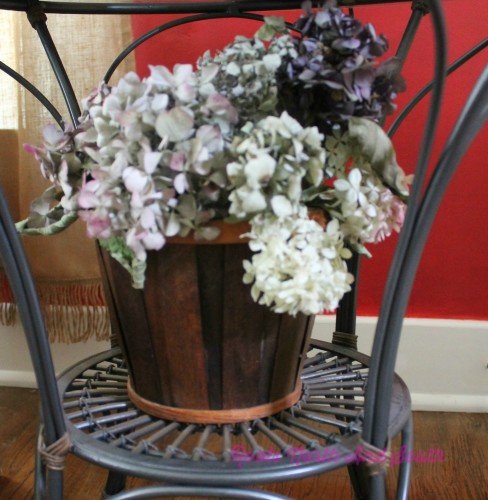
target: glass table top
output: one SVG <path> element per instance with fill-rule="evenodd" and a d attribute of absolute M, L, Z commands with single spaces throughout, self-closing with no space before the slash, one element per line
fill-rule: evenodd
<path fill-rule="evenodd" d="M 300 8 L 302 0 L 194 0 L 190 1 L 184 0 L 92 0 L 79 1 L 67 0 L 62 1 L 56 0 L 43 0 L 38 2 L 46 13 L 156 13 L 216 12 L 226 10 L 230 8 L 241 11 L 248 10 L 274 10 L 292 8 Z M 23 11 L 27 9 L 28 0 L 0 0 L 0 9 Z"/>
<path fill-rule="evenodd" d="M 43 0 L 39 2 L 46 13 L 156 13 L 219 12 L 230 8 L 241 11 L 260 10 L 277 10 L 301 7 L 302 0 L 194 0 L 190 1 L 184 0 L 88 0 L 80 1 L 66 0 L 62 1 L 56 0 Z M 0 0 L 0 9 L 23 11 L 27 10 L 28 0 Z M 412 0 L 339 0 L 338 3 L 349 7 L 356 5 L 363 5 L 377 3 L 398 3 Z"/>

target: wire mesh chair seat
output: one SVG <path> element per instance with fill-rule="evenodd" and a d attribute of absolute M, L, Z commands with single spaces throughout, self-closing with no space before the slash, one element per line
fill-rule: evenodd
<path fill-rule="evenodd" d="M 368 357 L 344 348 L 337 349 L 330 343 L 312 340 L 310 353 L 302 376 L 303 394 L 299 402 L 289 409 L 269 418 L 226 425 L 202 425 L 160 420 L 145 413 L 130 403 L 126 390 L 128 373 L 121 353 L 114 350 L 94 356 L 76 365 L 59 378 L 59 382 L 68 429 L 72 439 L 73 453 L 89 460 L 96 456 L 98 463 L 103 463 L 105 455 L 109 466 L 116 448 L 121 463 L 127 462 L 127 474 L 140 466 L 140 476 L 149 479 L 191 484 L 241 485 L 303 477 L 343 466 L 348 463 L 362 461 L 356 455 L 360 440 L 368 365 Z M 408 389 L 400 378 L 396 376 L 394 400 L 390 414 L 389 436 L 394 437 L 404 428 L 410 413 L 410 401 Z"/>
<path fill-rule="evenodd" d="M 42 421 L 37 458 L 35 497 L 54 499 L 63 498 L 63 460 L 68 452 L 110 470 L 105 493 L 115 499 L 146 498 L 161 496 L 212 496 L 220 498 L 245 498 L 284 499 L 282 495 L 246 488 L 252 485 L 296 479 L 348 466 L 355 497 L 376 500 L 385 498 L 385 474 L 388 463 L 388 441 L 399 433 L 408 450 L 412 441 L 410 396 L 406 385 L 394 372 L 402 322 L 419 259 L 440 201 L 460 159 L 488 116 L 488 70 L 479 80 L 429 181 L 425 183 L 426 171 L 442 98 L 442 90 L 446 69 L 442 15 L 439 0 L 429 0 L 439 52 L 437 56 L 433 95 L 406 219 L 386 286 L 371 357 L 335 343 L 312 340 L 302 374 L 302 396 L 294 406 L 271 417 L 236 424 L 202 425 L 163 420 L 146 414 L 131 403 L 127 390 L 128 370 L 118 348 L 96 355 L 74 365 L 56 380 L 40 306 L 27 261 L 4 197 L 0 192 L 0 250 L 25 329 L 40 391 Z M 137 489 L 121 493 L 127 475 L 175 484 Z M 396 498 L 407 499 L 410 464 L 404 461 L 400 466 Z M 33 22 L 41 36 L 45 28 L 45 19 Z M 348 307 L 345 323 L 354 318 L 354 307 Z M 13 2 L 0 2 L 0 7 L 15 8 Z M 424 13 L 421 7 L 415 14 L 416 23 Z M 77 109 L 72 95 L 69 110 Z M 216 2 L 222 9 L 229 2 Z M 348 328 L 338 329 L 349 335 Z"/>

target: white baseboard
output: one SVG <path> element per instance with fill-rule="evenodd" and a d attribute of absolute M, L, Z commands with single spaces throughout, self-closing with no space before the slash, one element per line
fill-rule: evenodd
<path fill-rule="evenodd" d="M 412 401 L 413 409 L 419 411 L 439 411 L 444 412 L 448 411 L 455 412 L 478 412 L 476 413 L 488 412 L 488 395 L 470 395 L 448 394 L 436 394 L 412 393 Z"/>
<path fill-rule="evenodd" d="M 33 371 L 13 370 L 0 370 L 0 386 L 13 387 L 32 388 L 36 388 L 37 386 L 34 373 Z"/>
<path fill-rule="evenodd" d="M 406 381 L 411 393 L 414 410 L 436 411 L 488 412 L 488 321 L 477 321 L 422 319 L 407 318 L 404 323 L 402 338 L 397 363 L 397 373 Z M 0 385 L 35 388 L 35 381 L 29 356 L 21 326 L 5 327 L 0 325 Z M 53 344 L 53 354 L 57 370 L 62 370 L 81 359 L 108 348 L 108 343 L 91 341 L 84 344 L 69 345 L 63 344 Z M 357 331 L 360 351 L 369 355 L 377 318 L 359 317 L 357 323 Z M 330 316 L 319 316 L 316 320 L 313 336 L 323 340 L 331 340 L 334 327 L 334 318 Z"/>
<path fill-rule="evenodd" d="M 428 319 L 407 318 L 404 323 L 396 368 L 397 373 L 404 379 L 411 393 L 413 410 L 425 411 L 488 412 L 488 321 Z M 359 317 L 357 321 L 358 349 L 365 354 L 370 354 L 377 318 Z M 321 316 L 316 319 L 314 337 L 324 340 L 331 340 L 335 319 L 331 316 Z"/>
<path fill-rule="evenodd" d="M 11 326 L 0 325 L 0 386 L 5 386 L 29 388 L 34 388 L 37 386 L 27 345 L 21 323 Z M 70 366 L 89 356 L 103 351 L 109 348 L 109 342 L 98 342 L 93 339 L 84 343 L 71 344 L 55 343 L 51 346 L 56 372 L 60 373 Z"/>

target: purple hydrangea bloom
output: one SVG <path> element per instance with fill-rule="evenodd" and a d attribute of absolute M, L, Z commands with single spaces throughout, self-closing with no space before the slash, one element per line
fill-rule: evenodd
<path fill-rule="evenodd" d="M 391 59 L 378 66 L 374 61 L 388 50 L 388 41 L 381 35 L 377 36 L 372 25 L 362 25 L 360 21 L 345 14 L 331 1 L 327 1 L 321 10 L 312 11 L 311 2 L 304 2 L 305 15 L 297 21 L 296 26 L 301 35 L 292 38 L 297 57 L 285 56 L 277 73 L 279 107 L 286 110 L 304 125 L 317 125 L 323 133 L 329 134 L 333 127 L 338 125 L 345 128 L 349 119 L 353 116 L 368 118 L 377 121 L 395 109 L 394 100 L 398 92 L 404 89 L 404 81 L 398 73 L 399 67 L 398 61 Z"/>

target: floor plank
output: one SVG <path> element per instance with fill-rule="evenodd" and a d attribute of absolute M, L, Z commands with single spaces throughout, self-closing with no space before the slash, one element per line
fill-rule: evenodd
<path fill-rule="evenodd" d="M 442 462 L 414 464 L 411 486 L 410 500 L 488 500 L 488 414 L 443 413 L 439 412 L 416 412 L 414 416 L 415 452 L 427 452 L 431 449 L 441 449 L 446 459 Z M 2 418 L 0 429 L 0 500 L 26 500 L 32 498 L 33 490 L 34 448 L 37 425 L 38 403 L 37 392 L 32 390 L 0 387 L 0 414 Z M 346 470 L 342 469 L 332 473 L 292 482 L 270 485 L 265 488 L 299 500 L 340 500 L 353 498 Z M 65 480 L 66 500 L 90 500 L 100 498 L 107 473 L 93 465 L 85 463 L 75 457 L 68 457 Z M 388 490 L 393 491 L 397 466 L 393 466 L 388 473 Z M 150 484 L 137 479 L 129 479 L 129 486 Z M 391 450 L 399 450 L 399 443 L 396 439 Z"/>

